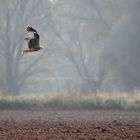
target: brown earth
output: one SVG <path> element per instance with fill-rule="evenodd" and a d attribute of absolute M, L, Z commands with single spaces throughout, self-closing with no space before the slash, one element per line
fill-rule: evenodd
<path fill-rule="evenodd" d="M 140 140 L 140 111 L 0 111 L 0 140 Z"/>

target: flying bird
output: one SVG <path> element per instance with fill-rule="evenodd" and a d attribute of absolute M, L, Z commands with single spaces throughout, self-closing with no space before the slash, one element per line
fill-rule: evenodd
<path fill-rule="evenodd" d="M 21 54 L 22 56 L 26 54 L 26 53 L 38 51 L 43 48 L 41 47 L 40 46 L 40 42 L 39 44 L 40 37 L 36 30 L 33 28 L 28 26 L 26 30 L 27 30 L 27 38 L 24 38 L 24 40 L 26 40 L 28 44 L 28 49 L 22 51 Z"/>

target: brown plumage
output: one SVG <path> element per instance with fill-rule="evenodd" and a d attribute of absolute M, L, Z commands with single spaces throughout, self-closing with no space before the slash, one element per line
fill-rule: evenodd
<path fill-rule="evenodd" d="M 39 35 L 35 29 L 31 27 L 27 27 L 26 31 L 27 29 L 27 38 L 24 39 L 28 42 L 28 48 L 30 49 L 23 50 L 21 54 L 23 55 L 29 52 L 34 52 L 39 50 L 43 48 L 41 46 L 40 48 L 39 39 L 40 41 L 40 36 Z"/>

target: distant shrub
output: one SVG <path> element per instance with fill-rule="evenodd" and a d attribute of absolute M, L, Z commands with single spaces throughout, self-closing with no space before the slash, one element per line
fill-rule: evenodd
<path fill-rule="evenodd" d="M 46 97 L 48 96 L 42 97 L 34 97 L 30 98 L 24 97 L 3 96 L 0 96 L 0 109 L 3 110 L 27 110 L 44 110 L 48 109 L 71 110 L 101 110 L 107 109 L 112 110 L 116 109 L 127 110 L 139 110 L 140 108 L 140 100 L 135 100 L 135 99 L 122 96 L 117 97 L 113 96 L 109 97 L 110 96 L 101 95 L 103 96 L 85 95 L 74 94 L 70 95 L 66 94 L 62 95 L 63 94 L 52 97 Z"/>
<path fill-rule="evenodd" d="M 105 102 L 105 107 L 109 109 L 123 109 L 127 102 L 126 99 L 122 98 L 116 99 L 109 98 L 111 99 L 107 99 Z"/>

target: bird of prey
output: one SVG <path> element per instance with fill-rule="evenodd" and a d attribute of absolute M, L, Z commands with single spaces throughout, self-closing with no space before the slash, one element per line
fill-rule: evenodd
<path fill-rule="evenodd" d="M 23 38 L 27 41 L 28 45 L 28 49 L 22 51 L 21 54 L 22 56 L 27 53 L 32 52 L 39 51 L 39 50 L 43 48 L 41 47 L 40 46 L 39 41 L 40 37 L 36 30 L 33 28 L 28 26 L 26 30 L 27 30 L 27 38 Z"/>

